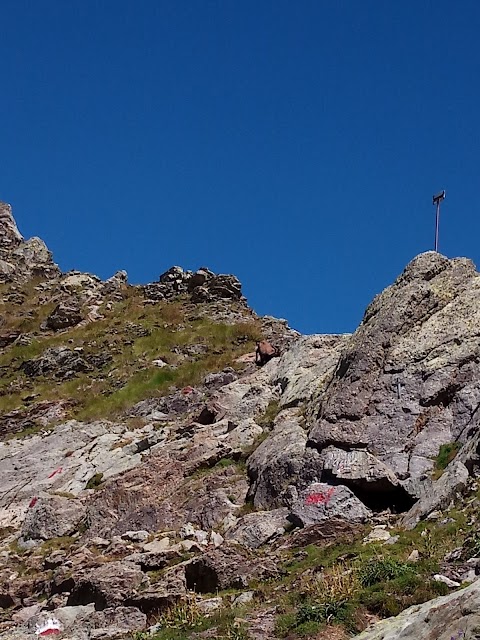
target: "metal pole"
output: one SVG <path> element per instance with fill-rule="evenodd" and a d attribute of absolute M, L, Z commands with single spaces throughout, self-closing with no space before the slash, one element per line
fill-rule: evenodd
<path fill-rule="evenodd" d="M 436 204 L 436 216 L 435 237 L 435 252 L 438 252 L 438 245 L 439 225 L 439 221 L 440 205 L 440 201 L 438 200 Z"/>
<path fill-rule="evenodd" d="M 438 246 L 439 226 L 440 204 L 443 199 L 445 199 L 445 190 L 442 190 L 441 192 L 433 196 L 433 202 L 436 206 L 436 212 L 435 235 L 435 239 L 434 248 L 435 252 L 438 252 Z"/>

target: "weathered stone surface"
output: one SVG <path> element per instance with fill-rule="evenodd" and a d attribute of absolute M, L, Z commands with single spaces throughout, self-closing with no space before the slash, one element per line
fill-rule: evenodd
<path fill-rule="evenodd" d="M 294 409 L 283 411 L 276 419 L 274 428 L 269 436 L 258 447 L 248 459 L 247 464 L 248 473 L 252 483 L 250 488 L 249 495 L 253 500 L 255 507 L 262 509 L 290 505 L 291 497 L 290 487 L 294 485 L 295 491 L 303 488 L 313 481 L 321 481 L 322 469 L 321 457 L 315 449 L 306 449 L 307 435 L 299 420 L 298 411 Z"/>
<path fill-rule="evenodd" d="M 401 524 L 407 528 L 413 528 L 423 518 L 436 509 L 441 509 L 447 507 L 454 497 L 465 488 L 469 475 L 466 467 L 462 462 L 455 460 L 449 465 L 446 471 L 432 486 L 431 490 L 420 498 L 420 500 L 406 513 L 402 517 Z"/>
<path fill-rule="evenodd" d="M 261 512 L 261 511 L 248 514 L 239 519 L 237 523 L 230 529 L 226 532 L 226 537 L 239 543 L 248 548 L 253 549 L 257 548 L 268 542 L 273 538 L 277 537 L 283 534 L 287 528 L 289 523 L 287 517 L 289 512 L 287 508 L 276 509 L 276 510 Z"/>
<path fill-rule="evenodd" d="M 46 320 L 46 324 L 48 328 L 57 331 L 62 330 L 76 325 L 83 319 L 78 306 L 60 303 L 53 311 Z"/>
<path fill-rule="evenodd" d="M 68 600 L 68 606 L 85 605 L 93 602 L 97 611 L 123 604 L 145 580 L 141 569 L 135 564 L 124 561 L 113 561 L 74 577 L 75 584 Z"/>
<path fill-rule="evenodd" d="M 390 467 L 364 449 L 355 449 L 348 451 L 331 446 L 322 450 L 321 457 L 323 470 L 322 479 L 333 484 L 340 483 L 352 489 L 358 497 L 364 501 L 366 505 L 375 507 L 384 506 L 399 511 L 403 511 L 412 505 L 413 501 L 409 494 L 413 492 L 406 490 Z"/>
<path fill-rule="evenodd" d="M 91 640 L 97 640 L 110 638 L 134 632 L 139 632 L 146 628 L 147 618 L 145 614 L 135 607 L 116 606 L 99 611 L 95 611 L 85 622 L 93 628 L 90 634 Z"/>
<path fill-rule="evenodd" d="M 314 483 L 302 492 L 293 506 L 289 517 L 295 525 L 303 527 L 325 521 L 333 517 L 341 518 L 351 523 L 363 523 L 367 521 L 371 514 L 362 502 L 346 487 L 341 485 L 333 486 L 322 483 Z"/>
<path fill-rule="evenodd" d="M 17 226 L 12 214 L 11 206 L 0 201 L 0 248 L 5 248 L 16 247 L 24 239 L 18 230 Z"/>
<path fill-rule="evenodd" d="M 331 383 L 316 407 L 318 419 L 309 435 L 311 443 L 320 449 L 333 445 L 343 449 L 362 447 L 391 469 L 414 499 L 422 493 L 419 485 L 430 471 L 441 444 L 459 440 L 463 443 L 477 423 L 475 408 L 480 401 L 480 383 L 475 362 L 480 356 L 477 329 L 480 319 L 480 278 L 471 262 L 465 259 L 450 260 L 434 252 L 427 252 L 414 259 L 392 286 L 376 297 L 367 310 L 360 326 L 345 346 Z"/>
<path fill-rule="evenodd" d="M 6 436 L 21 432 L 32 427 L 46 427 L 53 422 L 58 422 L 65 419 L 67 410 L 71 404 L 67 400 L 60 400 L 56 401 L 43 401 L 33 404 L 27 408 L 16 410 L 0 415 L 0 439 L 4 439 Z"/>
<path fill-rule="evenodd" d="M 218 389 L 223 386 L 231 383 L 238 379 L 238 376 L 233 369 L 229 368 L 221 372 L 208 374 L 205 378 L 204 383 L 207 388 L 213 390 Z"/>
<path fill-rule="evenodd" d="M 317 397 L 325 390 L 332 376 L 342 350 L 351 335 L 314 335 L 299 337 L 283 354 L 278 361 L 271 378 L 272 384 L 279 385 L 281 389 L 280 404 L 283 407 L 297 406 L 301 403 Z"/>
<path fill-rule="evenodd" d="M 480 581 L 478 580 L 466 588 L 448 595 L 440 597 L 420 605 L 410 607 L 397 616 L 379 622 L 359 635 L 355 636 L 356 640 L 420 640 L 455 640 L 464 638 L 471 640 L 477 637 L 480 626 Z"/>
<path fill-rule="evenodd" d="M 21 530 L 21 534 L 24 539 L 43 540 L 47 540 L 52 538 L 70 535 L 76 531 L 79 524 L 85 516 L 86 510 L 84 506 L 79 500 L 56 496 L 41 496 L 32 507 L 28 509 L 26 517 Z"/>
<path fill-rule="evenodd" d="M 131 452 L 127 449 L 116 446 L 128 432 L 126 426 L 105 422 L 80 423 L 74 420 L 56 427 L 54 431 L 44 435 L 38 434 L 24 440 L 14 440 L 0 443 L 0 526 L 19 526 L 23 521 L 31 501 L 48 491 L 58 491 L 77 495 L 84 490 L 89 479 L 100 473 L 104 479 L 136 466 L 141 462 L 141 454 Z M 142 439 L 142 430 L 136 432 L 137 438 Z"/>
<path fill-rule="evenodd" d="M 328 520 L 323 522 L 308 526 L 300 530 L 295 531 L 283 541 L 279 550 L 300 547 L 304 547 L 314 543 L 317 546 L 326 546 L 335 543 L 350 542 L 360 535 L 362 530 L 362 526 L 345 520 L 340 517 L 333 517 Z"/>
<path fill-rule="evenodd" d="M 79 353 L 66 347 L 52 347 L 44 351 L 42 356 L 24 362 L 21 366 L 26 375 L 31 377 L 42 376 L 52 376 L 56 378 L 65 379 L 73 377 L 78 373 L 91 371 L 92 367 Z"/>
<path fill-rule="evenodd" d="M 277 575 L 277 569 L 274 562 L 266 558 L 256 558 L 249 554 L 244 553 L 232 546 L 223 545 L 219 548 L 208 552 L 199 557 L 194 559 L 185 565 L 185 575 L 187 588 L 195 590 L 200 593 L 209 593 L 214 592 L 218 589 L 237 588 L 243 588 L 248 587 L 249 582 L 254 579 L 265 579 Z"/>

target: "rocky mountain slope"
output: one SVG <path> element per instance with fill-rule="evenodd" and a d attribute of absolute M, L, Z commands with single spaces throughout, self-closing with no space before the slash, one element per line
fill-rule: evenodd
<path fill-rule="evenodd" d="M 105 280 L 79 272 L 61 273 L 41 239 L 23 240 L 8 205 L 0 205 L 0 638 L 12 640 L 51 636 L 72 640 L 216 638 L 311 638 L 340 640 L 358 635 L 366 640 L 405 638 L 476 638 L 480 628 L 478 490 L 480 378 L 480 276 L 469 259 L 449 259 L 431 251 L 416 257 L 394 283 L 374 299 L 354 335 L 299 335 L 282 320 L 258 316 L 247 306 L 238 279 L 202 268 L 193 273 L 174 266 L 151 285 L 129 286 L 125 271 Z M 255 366 L 255 341 L 267 338 L 281 353 L 262 367 Z"/>

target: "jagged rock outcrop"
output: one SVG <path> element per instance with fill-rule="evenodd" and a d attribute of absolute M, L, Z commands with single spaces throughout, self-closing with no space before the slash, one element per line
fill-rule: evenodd
<path fill-rule="evenodd" d="M 422 482 L 427 482 L 435 458 L 442 444 L 458 441 L 465 444 L 477 428 L 477 408 L 480 402 L 479 348 L 480 298 L 480 277 L 470 260 L 462 259 L 450 260 L 434 252 L 428 252 L 414 259 L 398 279 L 371 303 L 360 326 L 347 343 L 336 368 L 332 382 L 317 405 L 317 421 L 309 434 L 309 443 L 320 450 L 332 446 L 348 451 L 363 450 L 378 460 L 378 464 L 394 473 L 407 494 L 414 500 L 422 494 Z M 371 491 L 398 493 L 395 482 L 387 482 L 387 475 L 383 483 L 371 486 Z"/>
<path fill-rule="evenodd" d="M 0 281 L 25 280 L 34 277 L 51 278 L 59 275 L 60 271 L 53 262 L 51 253 L 41 239 L 35 237 L 25 241 L 18 230 L 10 205 L 0 202 Z"/>
<path fill-rule="evenodd" d="M 145 296 L 149 299 L 155 301 L 170 299 L 181 294 L 189 294 L 193 303 L 206 303 L 218 300 L 243 300 L 240 281 L 233 275 L 216 275 L 204 266 L 195 272 L 185 271 L 180 266 L 174 266 L 160 276 L 158 283 L 152 283 L 143 287 Z"/>
<path fill-rule="evenodd" d="M 2 250 L 6 250 L 8 248 L 15 248 L 23 241 L 23 237 L 18 230 L 17 226 L 12 214 L 11 206 L 5 203 L 0 203 L 0 246 Z"/>

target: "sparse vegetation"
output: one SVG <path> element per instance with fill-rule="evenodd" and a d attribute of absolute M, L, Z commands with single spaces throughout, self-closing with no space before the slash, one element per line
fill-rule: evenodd
<path fill-rule="evenodd" d="M 208 373 L 233 365 L 237 357 L 254 349 L 255 341 L 260 338 L 260 329 L 257 321 L 248 321 L 231 324 L 216 323 L 203 316 L 199 305 L 196 316 L 188 316 L 188 301 L 180 296 L 176 301 L 161 302 L 154 305 L 144 305 L 143 294 L 133 286 L 124 291 L 124 299 L 109 308 L 101 307 L 104 318 L 88 324 L 75 326 L 57 334 L 41 330 L 41 325 L 53 309 L 52 305 L 41 304 L 43 299 L 35 289 L 35 283 L 28 283 L 20 291 L 28 306 L 20 306 L 6 302 L 0 302 L 0 314 L 8 319 L 5 329 L 30 334 L 32 341 L 28 344 L 11 344 L 0 356 L 0 411 L 4 413 L 17 409 L 29 410 L 23 399 L 27 394 L 35 396 L 35 402 L 64 399 L 69 401 L 68 416 L 83 420 L 116 417 L 141 399 L 168 394 L 172 389 L 198 385 Z M 71 349 L 80 348 L 85 360 L 106 353 L 111 357 L 110 361 L 94 373 L 80 373 L 70 380 L 57 380 L 42 375 L 31 379 L 19 368 L 23 362 L 40 356 L 47 348 L 64 345 L 68 342 Z M 160 358 L 169 365 L 160 369 L 151 363 Z M 30 435 L 43 427 L 34 425 L 20 435 Z"/>
<path fill-rule="evenodd" d="M 96 489 L 102 484 L 103 480 L 103 473 L 97 473 L 89 479 L 86 485 L 86 489 Z"/>
<path fill-rule="evenodd" d="M 256 419 L 258 425 L 265 429 L 272 429 L 274 421 L 281 409 L 278 400 L 275 399 L 270 401 L 264 413 Z"/>
<path fill-rule="evenodd" d="M 415 571 L 414 567 L 406 563 L 393 558 L 383 558 L 381 559 L 371 559 L 367 562 L 363 564 L 359 570 L 359 578 L 360 584 L 364 587 L 368 587 L 379 582 L 385 582 L 396 578 L 414 575 Z"/>
<path fill-rule="evenodd" d="M 436 479 L 441 476 L 441 475 L 447 466 L 456 456 L 462 445 L 458 442 L 453 442 L 441 445 L 435 463 L 434 478 Z"/>

